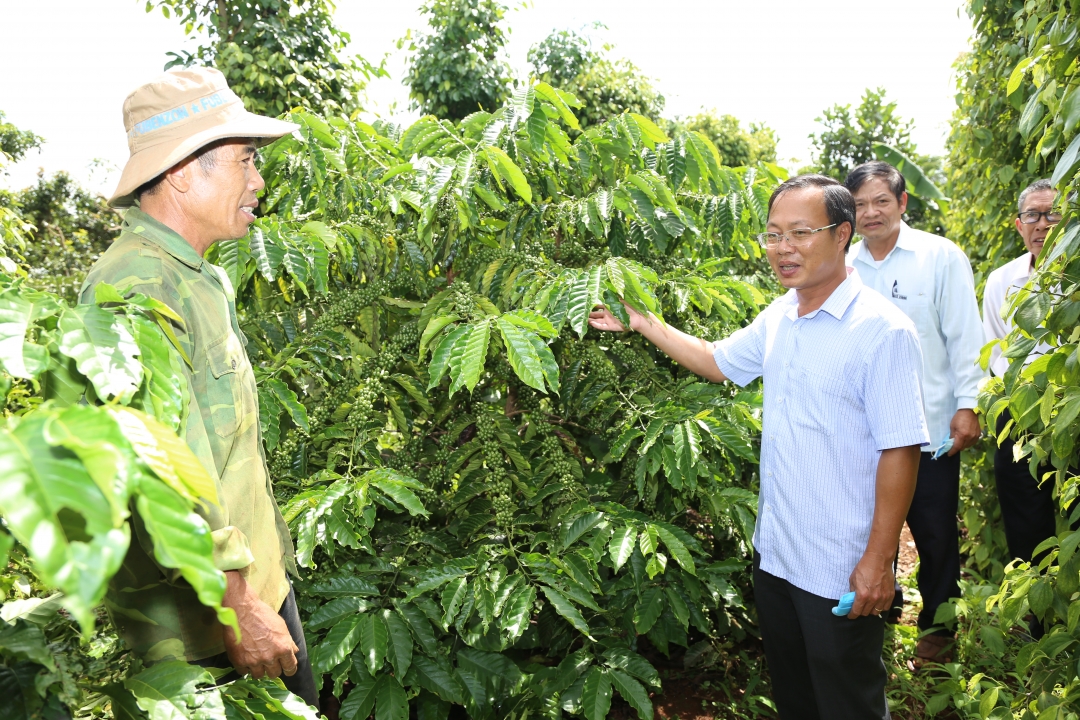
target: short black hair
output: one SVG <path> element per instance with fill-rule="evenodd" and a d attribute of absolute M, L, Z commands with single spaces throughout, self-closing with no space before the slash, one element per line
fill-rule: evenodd
<path fill-rule="evenodd" d="M 1018 200 L 1018 212 L 1023 212 L 1024 204 L 1026 200 L 1031 193 L 1042 191 L 1052 191 L 1057 193 L 1056 189 L 1049 179 L 1039 179 L 1027 186 L 1020 194 Z"/>
<path fill-rule="evenodd" d="M 823 192 L 823 198 L 828 219 L 831 224 L 835 225 L 834 230 L 844 223 L 849 223 L 850 231 L 845 253 L 850 246 L 856 224 L 856 212 L 854 198 L 848 189 L 832 178 L 818 174 L 803 174 L 789 179 L 778 186 L 771 195 L 768 204 L 770 214 L 775 201 L 788 190 L 797 189 L 820 188 Z"/>
<path fill-rule="evenodd" d="M 881 161 L 870 161 L 862 164 L 853 169 L 847 176 L 844 182 L 845 187 L 853 194 L 859 191 L 863 184 L 872 178 L 877 177 L 884 180 L 899 202 L 902 195 L 906 190 L 906 180 L 897 168 L 888 163 Z"/>

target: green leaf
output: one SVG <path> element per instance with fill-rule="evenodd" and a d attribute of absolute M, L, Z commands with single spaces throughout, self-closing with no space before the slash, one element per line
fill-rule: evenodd
<path fill-rule="evenodd" d="M 47 645 L 46 637 L 40 628 L 20 619 L 12 625 L 0 622 L 0 649 L 16 658 L 31 661 L 43 666 L 52 672 L 56 672 L 56 666 L 52 654 Z"/>
<path fill-rule="evenodd" d="M 400 682 L 396 677 L 389 675 L 382 675 L 379 679 L 376 691 L 375 720 L 409 720 L 409 710 L 407 696 Z"/>
<path fill-rule="evenodd" d="M 396 613 L 390 610 L 383 610 L 383 620 L 386 625 L 388 640 L 386 656 L 393 667 L 396 677 L 404 677 L 411 665 L 413 652 L 413 642 L 409 628 L 401 617 Z"/>
<path fill-rule="evenodd" d="M 368 601 L 355 597 L 338 597 L 321 606 L 313 613 L 304 625 L 306 631 L 311 632 L 333 626 L 343 619 L 369 610 Z"/>
<path fill-rule="evenodd" d="M 18 378 L 32 378 L 44 371 L 46 357 L 42 357 L 39 351 L 29 350 L 32 346 L 26 341 L 27 332 L 38 310 L 34 303 L 14 290 L 9 290 L 0 295 L 0 365 L 8 374 Z"/>
<path fill-rule="evenodd" d="M 384 467 L 367 472 L 361 478 L 361 482 L 366 481 L 383 492 L 408 510 L 411 515 L 427 517 L 429 513 L 416 495 L 407 485 L 407 478 Z"/>
<path fill-rule="evenodd" d="M 420 595 L 435 589 L 452 580 L 466 575 L 469 570 L 453 565 L 448 565 L 441 568 L 437 568 L 424 573 L 418 580 L 416 584 L 406 595 L 405 601 L 409 602 Z"/>
<path fill-rule="evenodd" d="M 501 316 L 497 321 L 506 348 L 509 361 L 517 376 L 526 384 L 540 391 L 545 393 L 545 381 L 540 359 L 533 344 L 528 336 L 530 334 Z"/>
<path fill-rule="evenodd" d="M 582 712 L 587 720 L 604 720 L 609 712 L 612 698 L 612 681 L 605 670 L 594 666 L 586 677 L 582 693 Z"/>
<path fill-rule="evenodd" d="M 696 569 L 693 559 L 685 545 L 671 532 L 667 529 L 659 525 L 655 524 L 650 526 L 655 528 L 660 540 L 661 540 L 681 567 L 692 575 L 696 575 Z"/>
<path fill-rule="evenodd" d="M 905 178 L 909 192 L 919 198 L 947 203 L 948 199 L 944 194 L 927 176 L 925 172 L 912 160 L 895 148 L 881 143 L 876 143 L 873 147 L 873 152 L 878 159 L 887 162 L 897 168 Z"/>
<path fill-rule="evenodd" d="M 500 618 L 500 627 L 507 635 L 511 642 L 517 640 L 527 628 L 531 619 L 532 609 L 536 599 L 536 588 L 531 585 L 525 585 L 518 588 L 513 592 L 508 600 Z"/>
<path fill-rule="evenodd" d="M 1062 181 L 1072 177 L 1077 165 L 1080 164 L 1080 135 L 1077 135 L 1066 149 L 1058 161 L 1051 178 L 1051 183 L 1055 186 L 1059 186 Z"/>
<path fill-rule="evenodd" d="M 581 338 L 586 333 L 588 326 L 588 317 L 593 308 L 601 302 L 601 282 L 603 274 L 603 266 L 598 265 L 579 273 L 570 288 L 567 318 L 572 328 Z"/>
<path fill-rule="evenodd" d="M 609 552 L 616 571 L 617 572 L 625 564 L 632 554 L 637 536 L 637 530 L 629 524 L 615 529 L 609 544 Z"/>
<path fill-rule="evenodd" d="M 263 382 L 266 387 L 270 389 L 281 405 L 288 413 L 293 423 L 305 433 L 310 432 L 309 421 L 305 407 L 300 403 L 295 392 L 283 382 L 275 378 L 266 378 Z"/>
<path fill-rule="evenodd" d="M 457 651 L 457 666 L 469 671 L 484 682 L 488 686 L 511 694 L 520 684 L 523 679 L 523 675 L 515 663 L 502 654 L 468 648 Z"/>
<path fill-rule="evenodd" d="M 368 624 L 367 619 L 373 617 L 371 613 L 346 618 L 331 628 L 320 644 L 314 648 L 311 654 L 311 664 L 316 677 L 328 672 L 341 663 L 351 654 L 360 640 L 363 630 L 362 626 Z"/>
<path fill-rule="evenodd" d="M 444 611 L 442 622 L 444 628 L 452 624 L 457 614 L 465 600 L 470 588 L 464 577 L 461 577 L 449 582 L 443 589 L 441 596 L 441 604 Z"/>
<path fill-rule="evenodd" d="M 124 686 L 134 695 L 139 706 L 154 720 L 187 720 L 191 718 L 209 718 L 213 715 L 192 712 L 204 704 L 198 693 L 198 685 L 213 685 L 215 679 L 206 669 L 180 661 L 167 661 L 156 664 L 123 682 Z"/>
<path fill-rule="evenodd" d="M 411 603 L 400 603 L 395 607 L 398 613 L 408 626 L 421 649 L 428 654 L 435 654 L 437 650 L 437 641 L 430 621 L 420 609 Z"/>
<path fill-rule="evenodd" d="M 28 415 L 12 427 L 0 428 L 0 511 L 10 532 L 24 547 L 34 562 L 35 570 L 44 582 L 65 592 L 64 605 L 88 635 L 94 625 L 94 608 L 102 601 L 108 580 L 119 568 L 128 549 L 129 537 L 127 526 L 118 527 L 113 507 L 126 504 L 127 497 L 118 497 L 111 504 L 75 455 L 49 446 L 44 433 L 49 413 L 39 412 Z M 80 534 L 89 537 L 69 541 L 59 514 L 65 508 L 83 518 L 84 526 Z"/>
<path fill-rule="evenodd" d="M 173 431 L 150 416 L 132 408 L 114 407 L 108 410 L 139 457 L 172 489 L 186 499 L 218 504 L 216 484 L 187 444 L 173 433 Z"/>
<path fill-rule="evenodd" d="M 486 321 L 465 326 L 468 331 L 462 341 L 455 346 L 454 352 L 450 359 L 451 395 L 463 387 L 468 388 L 470 392 L 474 389 L 479 380 L 485 364 L 490 336 L 490 323 Z"/>
<path fill-rule="evenodd" d="M 164 483 L 145 475 L 140 481 L 136 506 L 146 530 L 152 539 L 155 559 L 162 566 L 177 570 L 195 591 L 201 603 L 215 609 L 219 622 L 238 630 L 233 609 L 222 607 L 221 602 L 225 589 L 225 575 L 215 567 L 213 560 L 213 543 L 209 527 L 204 519 L 191 511 L 191 505 Z"/>
<path fill-rule="evenodd" d="M 619 694 L 633 707 L 641 720 L 652 720 L 654 716 L 653 706 L 646 690 L 639 682 L 622 671 L 610 668 L 607 672 Z"/>
<path fill-rule="evenodd" d="M 382 593 L 377 586 L 369 580 L 358 577 L 336 577 L 331 579 L 315 583 L 306 587 L 305 594 L 326 597 L 352 597 L 377 596 Z"/>
<path fill-rule="evenodd" d="M 1033 57 L 1024 57 L 1013 69 L 1008 79 L 1006 90 L 1006 95 L 1011 96 L 1020 86 L 1026 74 L 1027 69 L 1032 65 L 1035 60 Z"/>
<path fill-rule="evenodd" d="M 564 123 L 569 127 L 576 130 L 580 128 L 579 122 L 569 107 L 562 94 L 557 90 L 546 83 L 540 82 L 533 87 L 535 94 L 555 107 Z"/>
<path fill-rule="evenodd" d="M 493 158 L 500 174 L 513 188 L 516 193 L 527 203 L 532 203 L 532 191 L 527 180 L 521 170 L 505 152 L 496 146 L 490 145 L 483 150 L 489 158 Z"/>
<path fill-rule="evenodd" d="M 365 674 L 356 675 L 356 681 L 348 696 L 341 706 L 339 712 L 340 720 L 367 720 L 375 706 L 378 681 L 374 678 Z"/>
<path fill-rule="evenodd" d="M 216 264 L 224 270 L 234 290 L 237 291 L 242 287 L 248 263 L 251 258 L 250 238 L 246 236 L 238 239 L 223 240 L 216 243 Z"/>
<path fill-rule="evenodd" d="M 577 518 L 567 526 L 562 536 L 560 544 L 563 551 L 575 542 L 585 533 L 593 528 L 602 521 L 604 517 L 604 513 L 600 512 L 593 512 L 584 514 Z"/>
<path fill-rule="evenodd" d="M 435 694 L 443 700 L 457 704 L 464 704 L 463 690 L 455 678 L 444 668 L 434 661 L 423 655 L 416 655 L 413 660 L 413 668 L 420 686 Z"/>
<path fill-rule="evenodd" d="M 660 687 L 660 679 L 657 671 L 646 659 L 634 652 L 624 647 L 615 647 L 604 652 L 603 656 L 606 662 L 612 667 L 624 670 L 648 685 L 655 687 Z"/>
<path fill-rule="evenodd" d="M 146 376 L 139 408 L 158 419 L 163 424 L 175 432 L 179 429 L 188 398 L 188 388 L 183 376 L 183 368 L 177 353 L 155 323 L 142 317 L 132 315 L 130 319 L 134 337 L 139 348 L 140 359 Z"/>
<path fill-rule="evenodd" d="M 461 319 L 457 314 L 441 315 L 433 319 L 426 326 L 420 340 L 419 349 L 419 358 L 425 357 L 426 350 L 429 344 L 446 326 L 459 321 Z"/>
<path fill-rule="evenodd" d="M 93 384 L 98 397 L 104 400 L 114 399 L 125 403 L 133 397 L 143 379 L 142 366 L 138 359 L 139 348 L 131 332 L 129 323 L 125 316 L 117 315 L 96 305 L 83 305 L 72 309 L 64 310 L 59 319 L 58 328 L 61 333 L 59 346 L 62 353 L 74 360 L 79 371 Z"/>
<path fill-rule="evenodd" d="M 372 612 L 362 615 L 359 627 L 359 645 L 358 650 L 364 659 L 365 666 L 370 675 L 375 676 L 383 666 L 386 657 L 388 640 L 387 633 L 387 627 L 379 613 Z"/>
<path fill-rule="evenodd" d="M 276 269 L 281 263 L 285 253 L 284 249 L 278 245 L 271 239 L 266 236 L 260 227 L 257 225 L 251 228 L 249 245 L 251 256 L 256 260 L 256 266 L 267 282 L 274 282 L 276 278 Z"/>
<path fill-rule="evenodd" d="M 588 625 L 583 618 L 577 608 L 572 605 L 563 594 L 551 587 L 542 584 L 541 589 L 556 612 L 567 620 L 578 631 L 591 638 L 591 632 Z"/>
<path fill-rule="evenodd" d="M 643 591 L 634 611 L 633 621 L 638 634 L 645 634 L 653 627 L 663 610 L 664 596 L 661 588 L 654 586 Z"/>

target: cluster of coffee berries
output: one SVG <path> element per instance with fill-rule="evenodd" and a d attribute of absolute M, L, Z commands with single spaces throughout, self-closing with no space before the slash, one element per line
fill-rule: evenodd
<path fill-rule="evenodd" d="M 512 527 L 517 508 L 515 504 L 508 494 L 500 494 L 495 496 L 492 502 L 496 515 L 496 522 L 499 527 L 503 528 Z"/>
<path fill-rule="evenodd" d="M 378 282 L 365 285 L 338 295 L 323 311 L 311 328 L 312 332 L 320 332 L 346 323 L 355 318 L 363 309 L 372 305 L 382 295 L 387 291 L 384 282 Z"/>
<path fill-rule="evenodd" d="M 645 372 L 648 368 L 648 362 L 641 354 L 627 343 L 623 342 L 613 342 L 610 348 L 611 353 L 620 363 L 626 367 L 629 373 L 636 373 Z"/>

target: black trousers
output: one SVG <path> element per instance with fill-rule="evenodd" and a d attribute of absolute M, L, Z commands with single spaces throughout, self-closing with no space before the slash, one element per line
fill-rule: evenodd
<path fill-rule="evenodd" d="M 1058 506 L 1053 497 L 1054 483 L 1053 478 L 1039 486 L 1039 481 L 1030 474 L 1027 458 L 1018 463 L 1013 462 L 1013 441 L 1007 438 L 994 453 L 995 480 L 1010 557 L 1030 562 L 1035 548 L 1044 540 L 1056 534 L 1056 518 L 1058 514 Z M 1011 417 L 1006 409 L 998 418 L 998 433 Z M 1038 468 L 1039 477 L 1052 469 L 1049 465 Z"/>
<path fill-rule="evenodd" d="M 918 618 L 918 627 L 924 631 L 934 627 L 934 617 L 938 607 L 950 599 L 960 596 L 959 583 L 960 575 L 959 530 L 957 515 L 959 498 L 960 454 L 932 459 L 932 453 L 922 452 L 919 467 L 915 492 L 906 519 L 919 555 L 918 587 L 924 603 Z M 952 631 L 942 629 L 933 633 L 951 637 Z"/>
<path fill-rule="evenodd" d="M 292 676 L 282 675 L 281 679 L 288 690 L 301 698 L 316 709 L 320 708 L 318 687 L 315 682 L 293 589 L 290 586 L 290 592 L 279 610 L 279 614 L 285 622 L 293 639 L 299 650 L 296 654 L 297 664 L 297 672 Z M 226 653 L 193 662 L 194 664 L 206 667 L 228 668 L 232 666 Z M 240 674 L 233 672 L 221 678 L 219 682 L 224 683 L 238 679 Z"/>
<path fill-rule="evenodd" d="M 816 596 L 760 569 L 760 555 L 754 554 L 754 595 L 772 686 L 773 697 L 781 720 L 887 720 L 890 716 L 885 695 L 887 674 L 882 658 L 884 619 L 876 616 L 866 616 L 853 620 L 830 613 L 838 600 Z"/>

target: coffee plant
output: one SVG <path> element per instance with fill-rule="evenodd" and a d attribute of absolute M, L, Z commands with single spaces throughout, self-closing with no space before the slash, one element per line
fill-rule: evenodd
<path fill-rule="evenodd" d="M 760 395 L 700 381 L 635 337 L 589 333 L 587 315 L 599 303 L 622 313 L 621 301 L 706 337 L 719 337 L 748 322 L 772 288 L 751 235 L 765 223 L 767 197 L 782 171 L 765 164 L 738 174 L 721 166 L 715 147 L 697 132 L 668 137 L 646 118 L 627 113 L 570 139 L 566 132 L 577 128 L 574 97 L 539 82 L 493 113 L 477 112 L 455 124 L 428 116 L 406 129 L 296 113 L 302 131 L 264 150 L 266 214 L 245 238 L 216 244 L 209 255 L 232 279 L 259 384 L 262 429 L 280 503 L 296 538 L 304 579 L 296 586 L 315 671 L 340 699 L 342 718 L 405 718 L 412 705 L 420 718 L 446 717 L 455 704 L 477 719 L 581 714 L 592 720 L 606 716 L 616 693 L 642 718 L 653 717 L 649 694 L 660 682 L 650 658 L 724 653 L 724 641 L 745 637 L 751 622 L 742 599 L 756 504 L 756 435 L 760 427 Z"/>

